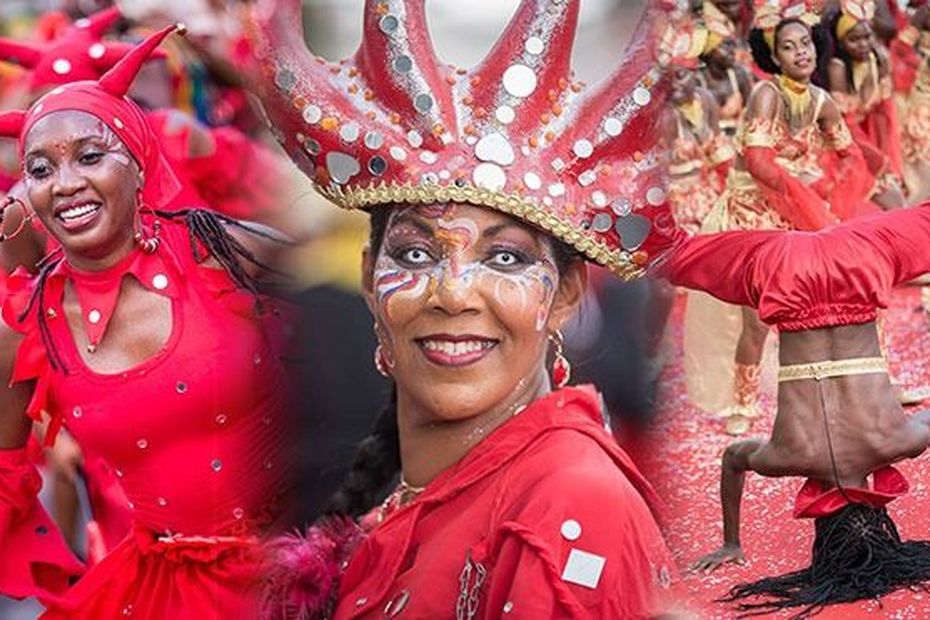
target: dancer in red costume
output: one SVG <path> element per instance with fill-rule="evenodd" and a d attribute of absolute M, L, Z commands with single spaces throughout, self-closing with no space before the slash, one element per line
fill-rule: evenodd
<path fill-rule="evenodd" d="M 779 407 L 771 438 L 741 441 L 728 446 L 723 457 L 721 492 L 724 526 L 724 546 L 695 563 L 695 569 L 712 570 L 723 563 L 744 560 L 739 535 L 741 494 L 747 470 L 766 476 L 800 476 L 808 479 L 798 495 L 794 517 L 815 519 L 816 534 L 811 568 L 735 587 L 726 600 L 739 601 L 742 612 L 761 612 L 800 607 L 799 617 L 806 617 L 828 604 L 878 598 L 897 589 L 924 585 L 930 578 L 930 542 L 902 542 L 884 505 L 908 491 L 906 479 L 890 465 L 920 455 L 930 444 L 930 416 L 923 414 L 908 419 L 897 400 L 880 349 L 875 321 L 877 309 L 886 307 L 891 289 L 930 269 L 926 240 L 930 232 L 930 204 L 912 209 L 877 215 L 815 233 L 736 232 L 692 238 L 678 247 L 658 269 L 674 283 L 707 291 L 727 302 L 756 308 L 762 320 L 780 330 Z"/>
<path fill-rule="evenodd" d="M 360 519 L 367 535 L 352 552 L 315 529 L 307 543 L 281 543 L 280 565 L 271 579 L 267 612 L 270 617 L 377 617 L 400 614 L 418 617 L 495 618 L 653 617 L 662 609 L 656 597 L 672 572 L 656 522 L 655 494 L 604 428 L 600 399 L 591 388 L 567 387 L 569 365 L 561 354 L 560 327 L 576 307 L 585 286 L 583 257 L 603 264 L 622 277 L 635 277 L 678 236 L 661 184 L 663 158 L 654 135 L 664 84 L 652 50 L 658 14 L 650 6 L 621 67 L 589 92 L 571 81 L 569 59 L 580 3 L 524 0 L 489 57 L 474 70 L 452 69 L 435 57 L 422 1 L 371 0 L 365 6 L 363 43 L 355 58 L 335 65 L 309 56 L 300 33 L 300 1 L 258 2 L 256 47 L 265 75 L 262 99 L 290 154 L 325 194 L 344 208 L 370 208 L 372 228 L 363 281 L 380 343 L 375 363 L 394 380 L 397 394 L 359 450 L 353 470 L 330 507 L 332 513 Z M 313 575 L 326 586 L 340 579 L 342 560 L 348 564 L 332 600 L 329 586 L 301 594 L 299 585 Z M 400 482 L 379 508 L 379 497 L 399 474 Z M 549 346 L 554 359 L 551 377 L 546 367 Z"/>
<path fill-rule="evenodd" d="M 854 141 L 863 153 L 870 172 L 876 180 L 872 199 L 886 209 L 903 207 L 906 202 L 901 188 L 903 169 L 899 122 L 894 100 L 890 62 L 884 50 L 873 43 L 872 18 L 875 12 L 875 0 L 844 0 L 837 8 L 825 14 L 823 21 L 827 35 L 834 40 L 833 55 L 826 69 L 826 86 L 842 111 Z"/>
<path fill-rule="evenodd" d="M 172 28 L 165 28 L 128 54 L 98 81 L 80 81 L 53 90 L 26 111 L 0 115 L 3 134 L 18 138 L 30 206 L 62 248 L 44 261 L 36 278 L 22 271 L 11 276 L 0 335 L 7 372 L 0 413 L 0 489 L 0 547 L 4 556 L 1 591 L 16 596 L 36 595 L 49 608 L 43 618 L 224 618 L 249 616 L 261 565 L 257 538 L 270 523 L 286 486 L 288 462 L 284 449 L 284 373 L 278 357 L 273 303 L 258 293 L 264 255 L 274 242 L 268 233 L 206 211 L 164 212 L 180 188 L 141 110 L 124 95 L 142 63 Z M 50 444 L 62 426 L 117 470 L 135 519 L 132 534 L 67 590 L 75 565 L 37 502 L 38 478 L 22 447 L 33 420 L 49 416 L 46 439 Z"/>

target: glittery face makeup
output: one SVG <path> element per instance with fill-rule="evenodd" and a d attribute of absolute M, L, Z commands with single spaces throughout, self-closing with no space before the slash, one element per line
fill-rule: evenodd
<path fill-rule="evenodd" d="M 389 217 L 381 248 L 374 260 L 370 301 L 394 363 L 393 374 L 397 382 L 435 405 L 450 401 L 460 404 L 451 415 L 466 414 L 469 408 L 462 403 L 503 400 L 543 367 L 547 345 L 547 326 L 559 288 L 559 276 L 549 238 L 508 216 L 489 209 L 465 205 L 438 206 L 397 208 Z"/>
<path fill-rule="evenodd" d="M 25 142 L 24 177 L 29 200 L 38 218 L 63 247 L 67 255 L 76 258 L 100 259 L 131 246 L 135 208 L 135 195 L 140 183 L 140 175 L 137 165 L 126 147 L 110 128 L 94 115 L 75 111 L 62 111 L 50 114 L 37 122 L 30 130 Z"/>
<path fill-rule="evenodd" d="M 434 207 L 416 207 L 396 211 L 389 219 L 384 247 L 375 266 L 374 283 L 378 304 L 385 317 L 390 317 L 393 304 L 421 301 L 425 295 L 444 289 L 460 294 L 475 292 L 517 312 L 535 311 L 535 330 L 543 330 L 558 278 L 551 249 L 534 238 L 534 234 L 514 221 L 489 227 L 489 231 L 481 231 L 478 219 L 458 215 L 455 211 L 470 208 L 452 205 L 440 212 Z M 483 234 L 496 239 L 487 240 L 485 248 L 477 248 Z M 513 229 L 508 237 L 506 229 Z"/>

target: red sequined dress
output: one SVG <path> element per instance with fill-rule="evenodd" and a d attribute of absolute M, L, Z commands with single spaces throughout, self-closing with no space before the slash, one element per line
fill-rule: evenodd
<path fill-rule="evenodd" d="M 271 520 L 287 482 L 284 427 L 285 387 L 275 333 L 278 317 L 267 304 L 260 314 L 251 295 L 237 288 L 227 273 L 197 261 L 186 224 L 165 220 L 161 222 L 161 243 L 154 255 L 136 251 L 104 273 L 78 274 L 63 261 L 49 274 L 43 295 L 28 306 L 36 282 L 22 272 L 12 275 L 3 316 L 6 323 L 24 335 L 17 356 L 13 380 L 37 382 L 28 413 L 37 418 L 50 414 L 49 435 L 62 425 L 82 444 L 108 462 L 121 482 L 134 517 L 133 532 L 65 592 L 61 575 L 75 568 L 35 497 L 39 485 L 32 465 L 15 451 L 0 452 L 0 552 L 9 571 L 0 570 L 0 589 L 18 596 L 36 594 L 49 609 L 43 618 L 229 618 L 250 616 L 261 559 L 255 539 Z M 106 375 L 91 370 L 83 360 L 61 308 L 65 287 L 78 276 L 86 287 L 112 279 L 134 278 L 151 293 L 171 299 L 172 333 L 159 353 L 128 371 Z M 45 315 L 46 338 L 56 346 L 58 358 L 51 356 L 40 331 L 39 312 Z"/>

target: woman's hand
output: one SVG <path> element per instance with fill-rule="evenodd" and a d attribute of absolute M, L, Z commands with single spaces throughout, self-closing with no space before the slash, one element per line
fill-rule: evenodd
<path fill-rule="evenodd" d="M 695 573 L 700 572 L 707 574 L 711 573 L 721 566 L 728 563 L 734 563 L 742 565 L 746 563 L 745 557 L 739 545 L 733 545 L 725 544 L 717 550 L 700 558 L 690 566 L 690 571 Z"/>

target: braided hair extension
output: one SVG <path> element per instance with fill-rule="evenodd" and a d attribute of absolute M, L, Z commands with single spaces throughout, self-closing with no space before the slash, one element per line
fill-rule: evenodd
<path fill-rule="evenodd" d="M 378 503 L 385 488 L 396 476 L 401 468 L 399 434 L 397 423 L 397 395 L 395 386 L 392 390 L 389 402 L 380 413 L 370 434 L 360 444 L 356 452 L 350 471 L 340 487 L 330 500 L 324 511 L 324 515 L 341 515 L 356 518 L 362 516 Z"/>
<path fill-rule="evenodd" d="M 261 269 L 275 274 L 285 276 L 282 272 L 262 262 L 247 248 L 226 230 L 226 226 L 234 227 L 255 236 L 281 243 L 287 243 L 281 237 L 261 228 L 253 226 L 231 217 L 207 209 L 192 208 L 176 211 L 152 211 L 155 215 L 168 220 L 183 218 L 189 230 L 192 252 L 195 258 L 199 262 L 205 259 L 198 246 L 198 241 L 207 249 L 207 253 L 217 261 L 239 287 L 246 289 L 258 298 L 262 291 L 260 281 L 246 270 L 246 265 L 250 264 Z"/>
<path fill-rule="evenodd" d="M 38 306 L 37 320 L 41 339 L 46 350 L 49 363 L 52 369 L 67 374 L 67 370 L 55 345 L 48 326 L 46 314 L 44 310 L 44 300 L 45 286 L 48 276 L 63 259 L 61 247 L 58 247 L 37 263 L 38 274 L 36 284 L 26 306 L 17 318 L 20 323 L 24 322 L 33 308 Z"/>
<path fill-rule="evenodd" d="M 218 213 L 204 209 L 191 208 L 172 212 L 156 210 L 148 211 L 159 217 L 169 220 L 183 218 L 188 228 L 193 253 L 198 262 L 204 259 L 197 242 L 203 245 L 209 255 L 215 258 L 237 286 L 250 292 L 255 297 L 257 309 L 261 309 L 261 296 L 263 287 L 258 278 L 249 273 L 244 265 L 249 264 L 272 273 L 284 276 L 281 272 L 264 263 L 227 231 L 225 226 L 235 227 L 250 234 L 284 244 L 286 240 L 270 232 Z M 60 353 L 55 344 L 48 326 L 44 303 L 45 288 L 48 276 L 64 258 L 60 247 L 37 263 L 36 285 L 25 308 L 18 317 L 18 322 L 23 322 L 31 311 L 37 307 L 38 328 L 52 369 L 68 374 Z"/>
<path fill-rule="evenodd" d="M 810 567 L 779 576 L 764 578 L 754 582 L 735 586 L 720 602 L 736 602 L 740 617 L 756 616 L 798 607 L 802 610 L 792 616 L 792 620 L 803 620 L 824 609 L 827 605 L 879 598 L 901 588 L 930 590 L 927 583 L 930 579 L 930 541 L 902 541 L 895 525 L 884 507 L 877 508 L 861 504 L 849 504 L 837 513 L 816 519 L 812 561 Z M 749 597 L 767 597 L 771 599 L 759 602 L 744 602 Z"/>

